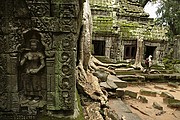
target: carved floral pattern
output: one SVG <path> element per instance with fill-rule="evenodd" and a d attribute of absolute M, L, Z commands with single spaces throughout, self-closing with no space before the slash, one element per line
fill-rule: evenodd
<path fill-rule="evenodd" d="M 28 8 L 30 11 L 32 15 L 33 16 L 37 16 L 35 17 L 39 16 L 38 17 L 46 16 L 50 16 L 50 7 L 49 3 L 30 3 L 29 5 L 28 3 Z"/>
<path fill-rule="evenodd" d="M 68 18 L 66 17 L 71 18 L 72 18 L 76 17 L 76 13 L 77 15 L 76 10 L 76 5 L 74 4 L 60 4 L 60 17 L 64 18 Z"/>

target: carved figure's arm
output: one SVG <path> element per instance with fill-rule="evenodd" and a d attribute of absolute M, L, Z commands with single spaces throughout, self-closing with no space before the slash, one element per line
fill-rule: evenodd
<path fill-rule="evenodd" d="M 44 59 L 40 59 L 40 64 L 41 62 L 40 68 L 39 66 L 38 71 L 45 67 L 45 64 Z"/>
<path fill-rule="evenodd" d="M 26 57 L 23 57 L 23 58 L 20 62 L 21 67 L 26 61 Z"/>

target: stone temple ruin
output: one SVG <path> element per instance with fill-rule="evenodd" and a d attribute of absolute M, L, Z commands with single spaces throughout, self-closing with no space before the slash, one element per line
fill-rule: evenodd
<path fill-rule="evenodd" d="M 144 12 L 137 0 L 6 0 L 0 2 L 0 120 L 50 120 L 54 119 L 65 120 L 80 120 L 84 118 L 108 119 L 113 118 L 118 120 L 117 115 L 107 105 L 109 96 L 122 97 L 122 90 L 118 85 L 123 86 L 122 88 L 127 87 L 127 82 L 123 81 L 127 78 L 122 75 L 116 76 L 118 72 L 122 73 L 130 68 L 120 70 L 119 67 L 129 64 L 111 64 L 103 63 L 91 55 L 91 53 L 96 56 L 112 62 L 116 62 L 135 59 L 137 48 L 137 37 L 143 38 L 143 59 L 152 54 L 155 63 L 160 63 L 167 45 L 166 28 L 155 25 L 153 19 L 148 18 L 148 14 Z M 93 23 L 92 44 L 90 48 L 91 34 L 91 25 L 85 24 L 90 18 L 86 21 L 82 22 L 84 18 L 83 13 L 83 2 L 88 1 L 90 2 Z M 131 75 L 137 79 L 144 80 L 149 75 L 143 76 Z M 80 94 L 82 105 L 84 108 L 82 113 L 79 97 Z M 176 59 L 180 56 L 176 50 Z M 84 17 L 91 17 L 88 13 Z M 179 44 L 179 37 L 177 37 L 177 43 Z M 113 91 L 106 91 L 106 88 Z M 112 105 L 116 106 L 113 100 Z M 121 76 L 125 79 L 120 80 Z M 88 28 L 88 34 L 85 33 Z M 175 48 L 179 47 L 176 44 Z M 118 91 L 121 93 L 117 95 Z M 89 8 L 86 12 L 90 11 Z M 133 68 L 129 70 L 135 70 Z"/>
<path fill-rule="evenodd" d="M 143 52 L 144 56 L 143 57 L 144 59 L 151 55 L 153 56 L 153 60 L 156 62 L 160 61 L 164 54 L 165 46 L 166 48 L 167 39 L 166 35 L 167 31 L 165 27 L 161 27 L 156 25 L 152 18 L 148 18 L 149 16 L 148 14 L 144 12 L 143 7 L 141 7 L 137 0 L 115 0 L 114 2 L 111 0 L 90 0 L 91 9 L 93 18 L 93 35 L 92 42 L 93 46 L 92 48 L 92 52 L 94 55 L 103 57 L 111 60 L 112 61 L 120 61 L 128 59 L 135 59 L 136 51 L 137 47 L 137 43 L 136 41 L 138 36 L 143 37 L 144 42 L 143 45 Z"/>

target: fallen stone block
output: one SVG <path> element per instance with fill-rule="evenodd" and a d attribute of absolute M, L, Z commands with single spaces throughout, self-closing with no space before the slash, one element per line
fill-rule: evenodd
<path fill-rule="evenodd" d="M 180 108 L 180 102 L 176 103 L 172 103 L 167 105 L 168 107 L 175 108 Z"/>
<path fill-rule="evenodd" d="M 171 94 L 167 92 L 161 92 L 160 96 L 163 97 L 170 98 L 174 99 L 174 96 Z"/>
<path fill-rule="evenodd" d="M 111 87 L 105 82 L 100 82 L 100 86 L 105 88 L 106 89 L 111 89 Z"/>
<path fill-rule="evenodd" d="M 133 68 L 116 68 L 115 71 L 116 74 L 119 75 L 128 75 L 126 74 L 131 75 L 135 74 L 135 72 Z"/>
<path fill-rule="evenodd" d="M 117 88 L 116 91 L 117 97 L 121 98 L 122 97 L 124 96 L 125 92 L 123 89 L 119 88 Z"/>
<path fill-rule="evenodd" d="M 166 88 L 156 85 L 155 84 L 154 88 L 164 90 L 168 90 Z"/>
<path fill-rule="evenodd" d="M 118 87 L 119 88 L 126 88 L 127 86 L 127 82 L 120 80 L 115 80 L 113 81 Z"/>
<path fill-rule="evenodd" d="M 168 81 L 168 86 L 178 88 L 179 87 L 177 83 L 169 82 Z"/>
<path fill-rule="evenodd" d="M 108 98 L 117 98 L 117 96 L 116 92 L 110 92 L 112 91 L 108 92 Z"/>
<path fill-rule="evenodd" d="M 132 91 L 126 90 L 125 91 L 125 95 L 127 95 L 131 97 L 132 98 L 137 98 L 137 93 Z"/>
<path fill-rule="evenodd" d="M 144 76 L 134 75 L 118 75 L 116 76 L 124 81 L 144 81 L 145 79 L 145 77 Z"/>
<path fill-rule="evenodd" d="M 103 82 L 107 81 L 108 74 L 102 70 L 98 70 L 92 74 L 97 77 L 99 79 L 101 79 L 99 80 Z"/>
<path fill-rule="evenodd" d="M 159 110 L 163 110 L 163 107 L 158 104 L 157 102 L 153 102 L 153 105 L 152 106 L 157 109 Z"/>
<path fill-rule="evenodd" d="M 121 80 L 119 78 L 114 75 L 108 75 L 107 79 L 112 81 L 117 80 Z"/>
<path fill-rule="evenodd" d="M 132 82 L 133 81 L 141 81 L 139 78 L 135 77 L 126 77 L 124 78 L 120 78 L 124 81 L 128 81 Z"/>
<path fill-rule="evenodd" d="M 140 92 L 141 95 L 150 96 L 156 97 L 156 95 L 157 93 L 153 91 L 149 91 L 141 89 Z"/>
<path fill-rule="evenodd" d="M 140 102 L 144 103 L 148 103 L 148 102 L 147 98 L 143 96 L 139 96 L 138 99 Z"/>
<path fill-rule="evenodd" d="M 129 71 L 133 71 L 135 69 L 133 68 L 117 68 L 116 67 L 115 72 L 120 72 Z"/>
<path fill-rule="evenodd" d="M 144 82 L 138 82 L 134 81 L 136 82 L 127 82 L 127 86 L 145 86 L 146 83 Z"/>
<path fill-rule="evenodd" d="M 106 83 L 113 89 L 115 89 L 119 87 L 111 80 L 107 79 Z"/>
<path fill-rule="evenodd" d="M 152 80 L 150 81 L 156 80 L 160 80 L 164 79 L 163 75 L 159 74 L 151 74 L 147 75 L 144 75 L 146 80 Z"/>
<path fill-rule="evenodd" d="M 176 90 L 172 89 L 168 90 L 171 92 L 176 92 Z"/>
<path fill-rule="evenodd" d="M 178 103 L 180 103 L 180 100 L 171 98 L 163 98 L 163 102 L 167 104 Z"/>

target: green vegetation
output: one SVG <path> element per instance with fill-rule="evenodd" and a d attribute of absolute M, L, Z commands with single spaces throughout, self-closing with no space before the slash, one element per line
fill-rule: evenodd
<path fill-rule="evenodd" d="M 169 30 L 168 33 L 170 34 L 168 34 L 171 38 L 175 36 L 173 35 L 177 35 L 180 34 L 180 20 L 179 22 L 180 16 L 180 9 L 179 4 L 180 6 L 180 1 L 178 0 L 160 0 L 160 5 L 157 11 L 157 13 L 159 16 L 158 21 L 157 19 L 157 23 L 162 24 L 160 25 L 164 25 L 164 24 L 168 26 L 169 26 Z"/>

